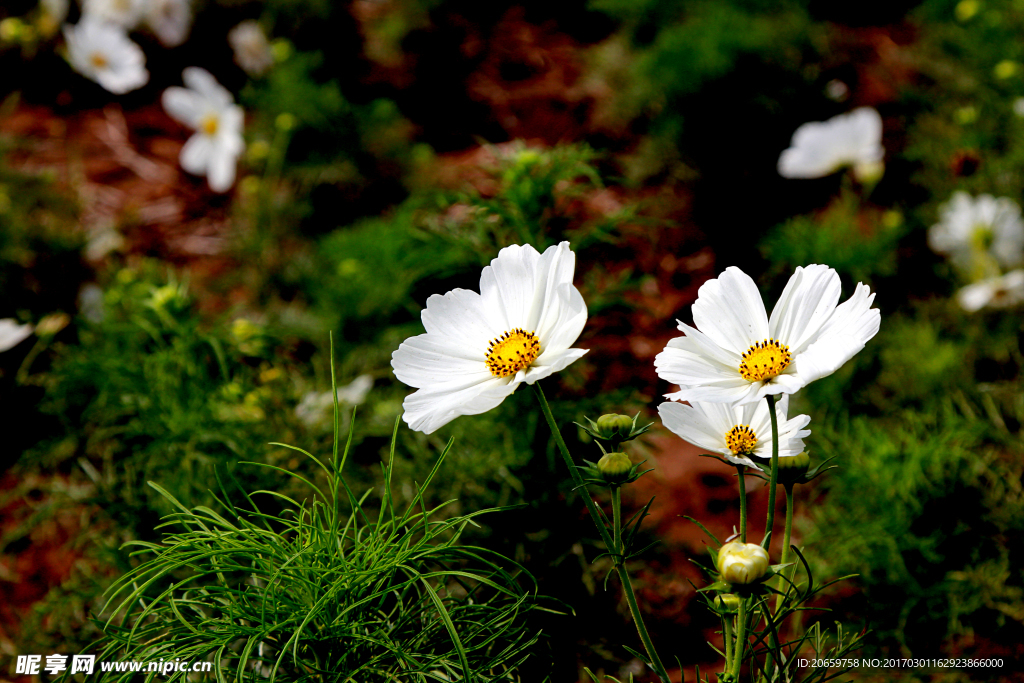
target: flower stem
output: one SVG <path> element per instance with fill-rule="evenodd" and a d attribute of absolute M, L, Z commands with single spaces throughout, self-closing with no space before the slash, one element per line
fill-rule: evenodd
<path fill-rule="evenodd" d="M 761 545 L 767 550 L 773 528 L 775 512 L 779 449 L 778 422 L 776 411 L 776 399 L 774 395 L 769 394 L 765 397 L 767 402 L 771 421 L 772 443 L 772 450 L 768 509 L 765 535 Z"/>
<path fill-rule="evenodd" d="M 791 483 L 783 485 L 786 491 L 786 513 L 783 546 L 780 564 L 787 564 L 791 539 L 792 524 L 794 511 L 793 492 L 793 486 Z M 776 600 L 775 612 L 778 613 L 783 600 L 783 596 L 780 592 Z M 786 591 L 785 581 L 781 580 L 779 587 L 780 591 Z M 786 567 L 781 570 L 784 574 L 791 574 Z"/>
<path fill-rule="evenodd" d="M 623 562 L 623 554 L 621 530 L 621 487 L 617 486 L 612 486 L 611 490 L 613 510 L 613 540 L 614 548 L 612 551 L 614 561 L 617 568 Z"/>
<path fill-rule="evenodd" d="M 618 552 L 616 540 L 609 537 L 608 530 L 602 522 L 600 514 L 590 494 L 569 453 L 539 382 L 533 385 L 536 389 L 541 408 L 554 437 L 558 448 L 568 468 L 576 488 L 580 491 L 589 512 L 609 552 L 614 553 Z M 616 558 L 616 567 L 634 622 L 655 672 L 664 683 L 671 683 L 670 678 L 655 649 L 644 624 L 625 565 Z M 617 518 L 620 514 L 617 507 L 613 512 Z M 620 523 L 615 523 L 617 537 Z M 613 502 L 617 498 L 613 492 Z"/>
<path fill-rule="evenodd" d="M 743 661 L 745 652 L 746 638 L 745 630 L 747 617 L 746 612 L 746 607 L 747 597 L 741 597 L 737 618 L 736 635 L 736 645 L 734 651 L 733 681 L 739 681 Z"/>
<path fill-rule="evenodd" d="M 732 621 L 734 617 L 731 615 L 727 615 L 722 618 L 723 624 L 723 633 L 725 649 L 725 674 L 731 670 L 733 650 L 732 641 L 733 636 L 732 631 Z"/>
<path fill-rule="evenodd" d="M 747 503 L 745 487 L 745 480 L 744 471 L 745 467 L 742 465 L 736 465 L 738 476 L 738 482 L 740 502 L 740 528 L 741 542 L 747 543 Z"/>

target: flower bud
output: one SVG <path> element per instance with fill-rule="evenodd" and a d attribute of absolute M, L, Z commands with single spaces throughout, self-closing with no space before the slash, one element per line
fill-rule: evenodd
<path fill-rule="evenodd" d="M 805 451 L 795 456 L 781 457 L 778 460 L 778 466 L 781 476 L 783 472 L 789 474 L 800 475 L 806 472 L 809 467 L 810 461 L 809 454 Z"/>
<path fill-rule="evenodd" d="M 600 434 L 603 438 L 611 440 L 623 440 L 629 436 L 633 428 L 633 419 L 628 416 L 620 414 L 606 414 L 599 417 L 596 422 L 597 427 Z"/>
<path fill-rule="evenodd" d="M 761 578 L 769 568 L 769 558 L 767 552 L 761 547 L 755 544 L 733 541 L 722 546 L 718 552 L 717 568 L 723 580 L 729 583 L 738 584 L 750 584 Z"/>
<path fill-rule="evenodd" d="M 714 603 L 719 612 L 725 614 L 734 614 L 739 611 L 740 603 L 740 597 L 734 594 L 724 593 L 716 596 Z"/>
<path fill-rule="evenodd" d="M 616 483 L 621 482 L 627 479 L 633 465 L 629 457 L 625 453 L 619 452 L 612 452 L 604 455 L 598 462 L 597 467 L 604 479 L 610 483 Z"/>

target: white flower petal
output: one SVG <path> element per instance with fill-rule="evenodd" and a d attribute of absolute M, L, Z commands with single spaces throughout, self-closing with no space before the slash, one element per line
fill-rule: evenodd
<path fill-rule="evenodd" d="M 176 86 L 165 88 L 161 98 L 162 105 L 170 116 L 190 128 L 197 129 L 206 110 L 205 100 L 200 94 L 193 90 Z"/>
<path fill-rule="evenodd" d="M 773 310 L 769 326 L 771 339 L 775 339 L 788 346 L 791 354 L 796 355 L 812 342 L 835 310 L 841 293 L 841 281 L 836 271 L 824 265 L 814 264 L 804 268 L 797 267 Z"/>
<path fill-rule="evenodd" d="M 454 391 L 445 390 L 421 389 L 408 396 L 403 403 L 404 414 L 403 418 L 412 429 L 430 434 L 457 417 L 465 415 L 475 415 L 489 411 L 498 405 L 515 390 L 517 385 L 509 383 L 505 379 L 494 378 L 490 380 Z"/>
<path fill-rule="evenodd" d="M 209 159 L 207 170 L 208 184 L 213 191 L 220 193 L 228 191 L 234 183 L 236 174 L 236 156 L 229 150 L 225 150 L 219 145 L 214 144 L 212 148 L 212 153 Z"/>
<path fill-rule="evenodd" d="M 214 152 L 214 147 L 211 137 L 196 132 L 184 145 L 179 155 L 179 162 L 184 170 L 195 175 L 205 175 Z"/>
<path fill-rule="evenodd" d="M 658 408 L 659 415 L 665 427 L 688 442 L 715 453 L 724 453 L 728 451 L 725 440 L 725 433 L 734 425 L 726 426 L 724 432 L 721 424 L 711 422 L 704 411 L 689 405 L 673 402 L 662 402 Z M 711 404 L 697 404 L 703 407 Z"/>
<path fill-rule="evenodd" d="M 183 70 L 182 79 L 187 87 L 195 91 L 219 109 L 226 108 L 233 104 L 233 98 L 230 92 L 223 87 L 207 70 L 199 67 L 188 67 Z"/>
<path fill-rule="evenodd" d="M 845 302 L 836 308 L 835 312 L 822 329 L 816 341 L 794 360 L 795 372 L 804 384 L 829 375 L 834 372 L 863 348 L 866 343 L 877 334 L 880 323 L 880 311 L 870 308 L 875 296 L 865 284 L 858 283 L 855 293 Z"/>
<path fill-rule="evenodd" d="M 33 326 L 29 324 L 20 324 L 15 320 L 10 318 L 0 319 L 0 352 L 6 351 L 16 346 L 33 333 Z"/>
<path fill-rule="evenodd" d="M 696 327 L 722 348 L 741 354 L 754 344 L 769 337 L 768 318 L 759 291 L 751 278 L 736 267 L 729 267 L 718 278 L 706 281 L 698 291 L 698 298 L 691 308 Z"/>

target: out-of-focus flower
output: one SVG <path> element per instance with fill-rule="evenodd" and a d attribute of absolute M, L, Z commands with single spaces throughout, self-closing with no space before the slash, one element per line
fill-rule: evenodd
<path fill-rule="evenodd" d="M 70 63 L 75 70 L 115 94 L 122 94 L 140 88 L 148 82 L 149 74 L 145 67 L 145 56 L 140 47 L 129 39 L 123 29 L 113 24 L 86 15 L 79 23 L 73 26 L 65 25 L 64 32 Z"/>
<path fill-rule="evenodd" d="M 827 96 L 834 101 L 839 102 L 846 100 L 849 94 L 849 87 L 842 81 L 837 79 L 833 79 L 826 84 L 825 91 Z"/>
<path fill-rule="evenodd" d="M 949 256 L 954 265 L 968 273 L 980 272 L 984 274 L 991 274 L 991 268 L 985 268 L 984 260 L 989 256 L 1004 267 L 1011 268 L 1021 264 L 1024 259 L 1024 221 L 1021 214 L 1021 207 L 1009 198 L 996 198 L 987 194 L 974 198 L 964 192 L 957 192 L 939 210 L 940 221 L 929 229 L 928 238 L 929 246 L 935 251 Z"/>
<path fill-rule="evenodd" d="M 789 147 L 780 154 L 777 167 L 779 174 L 787 178 L 820 178 L 831 174 L 847 166 L 852 167 L 855 177 L 862 182 L 872 182 L 878 179 L 883 172 L 882 121 L 877 111 L 868 107 L 862 107 L 822 122 L 810 122 L 799 127 L 794 134 Z"/>
<path fill-rule="evenodd" d="M 431 433 L 459 416 L 481 414 L 497 406 L 522 383 L 531 384 L 568 366 L 586 353 L 585 349 L 571 348 L 586 324 L 587 310 L 581 295 L 572 283 L 576 258 L 566 241 L 539 254 L 531 245 L 506 246 L 481 273 L 479 293 L 462 289 L 429 297 L 421 318 L 427 333 L 406 339 L 392 357 L 392 366 L 398 380 L 419 390 L 404 399 L 404 419 L 413 430 Z"/>
<path fill-rule="evenodd" d="M 654 361 L 658 376 L 682 389 L 665 397 L 672 400 L 750 403 L 770 394 L 793 394 L 811 381 L 830 375 L 863 348 L 879 329 L 880 311 L 870 308 L 875 296 L 866 285 L 858 283 L 853 295 L 839 306 L 841 285 L 839 275 L 829 267 L 817 264 L 795 269 L 769 319 L 754 280 L 734 266 L 701 286 L 692 309 L 696 329 L 680 322 L 678 327 L 686 335 L 672 339 Z"/>
<path fill-rule="evenodd" d="M 100 324 L 105 318 L 104 294 L 102 288 L 98 285 L 94 283 L 87 283 L 81 287 L 78 296 L 78 307 L 80 315 L 92 324 Z"/>
<path fill-rule="evenodd" d="M 137 27 L 143 17 L 148 0 L 82 0 L 82 15 L 83 19 L 87 17 L 101 20 L 115 24 L 129 31 Z"/>
<path fill-rule="evenodd" d="M 39 30 L 43 36 L 48 37 L 54 34 L 67 17 L 69 9 L 69 0 L 40 0 L 40 7 L 41 10 L 38 21 Z"/>
<path fill-rule="evenodd" d="M 746 585 L 754 582 L 764 576 L 769 567 L 769 557 L 766 551 L 760 546 L 756 544 L 734 541 L 724 544 L 718 551 L 717 568 L 723 580 L 729 583 Z"/>
<path fill-rule="evenodd" d="M 1017 269 L 998 277 L 989 278 L 962 288 L 957 294 L 957 300 L 963 309 L 969 312 L 975 312 L 985 307 L 998 308 L 1005 308 L 1014 306 L 1024 303 L 1024 270 Z"/>
<path fill-rule="evenodd" d="M 14 319 L 6 318 L 0 320 L 0 352 L 6 351 L 16 346 L 33 333 L 33 326 L 30 324 L 20 324 Z"/>
<path fill-rule="evenodd" d="M 1015 114 L 1019 117 L 1024 117 L 1024 97 L 1017 97 L 1013 102 L 1012 107 Z"/>
<path fill-rule="evenodd" d="M 295 410 L 295 414 L 302 423 L 309 427 L 326 422 L 333 410 L 334 400 L 330 391 L 324 392 L 310 392 L 305 395 Z M 360 375 L 347 385 L 337 389 L 337 398 L 340 405 L 358 405 L 364 402 L 374 382 L 373 378 L 369 375 Z"/>
<path fill-rule="evenodd" d="M 259 23 L 255 20 L 250 19 L 242 22 L 233 28 L 228 34 L 228 40 L 233 50 L 236 63 L 250 75 L 259 76 L 266 72 L 273 64 L 274 60 L 268 40 Z"/>
<path fill-rule="evenodd" d="M 180 45 L 187 39 L 192 23 L 192 0 L 148 0 L 145 9 L 145 21 L 163 45 L 167 47 L 175 47 Z"/>
<path fill-rule="evenodd" d="M 123 248 L 125 241 L 122 235 L 113 226 L 110 226 L 93 231 L 88 241 L 83 250 L 83 255 L 87 261 L 94 262 L 101 260 L 111 253 L 119 250 Z"/>
<path fill-rule="evenodd" d="M 772 458 L 772 431 L 767 402 L 761 401 L 744 405 L 692 401 L 690 405 L 665 401 L 659 407 L 659 414 L 665 427 L 688 442 L 722 456 L 731 463 L 760 469 L 750 457 Z M 789 397 L 784 395 L 776 405 L 779 436 L 779 458 L 797 457 L 804 449 L 803 438 L 811 433 L 805 428 L 811 419 L 808 415 L 800 415 L 792 419 L 787 419 Z"/>
<path fill-rule="evenodd" d="M 993 68 L 993 73 L 996 78 L 1003 80 L 1011 78 L 1019 73 L 1020 69 L 1020 64 L 1012 60 L 1002 60 Z"/>
<path fill-rule="evenodd" d="M 239 106 L 235 105 L 231 93 L 221 86 L 209 72 L 197 67 L 189 67 L 183 71 L 183 81 L 187 87 L 170 87 L 165 90 L 162 97 L 163 106 L 171 116 L 196 132 L 184 145 L 179 156 L 181 165 L 187 172 L 207 177 L 210 188 L 217 192 L 226 192 L 235 182 L 237 158 L 245 150 L 242 135 L 244 112 Z"/>

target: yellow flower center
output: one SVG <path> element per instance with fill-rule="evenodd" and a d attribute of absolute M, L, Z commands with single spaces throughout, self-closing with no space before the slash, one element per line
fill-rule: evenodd
<path fill-rule="evenodd" d="M 994 241 L 994 232 L 991 225 L 984 223 L 979 223 L 973 226 L 971 237 L 971 241 L 974 248 L 983 251 L 987 251 L 991 246 Z"/>
<path fill-rule="evenodd" d="M 752 453 L 755 446 L 758 440 L 752 429 L 747 425 L 737 425 L 728 431 L 725 436 L 727 446 L 734 455 L 743 455 Z"/>
<path fill-rule="evenodd" d="M 219 124 L 218 117 L 214 115 L 208 115 L 203 118 L 200 124 L 200 128 L 205 135 L 212 136 L 217 132 Z"/>
<path fill-rule="evenodd" d="M 107 67 L 108 61 L 102 53 L 98 52 L 94 52 L 90 57 L 90 61 L 93 66 L 98 69 L 103 69 Z"/>
<path fill-rule="evenodd" d="M 761 381 L 770 379 L 782 373 L 792 361 L 792 357 L 787 346 L 773 339 L 767 339 L 762 342 L 757 342 L 743 354 L 739 370 L 742 377 L 749 381 Z"/>
<path fill-rule="evenodd" d="M 527 332 L 520 328 L 515 328 L 490 342 L 486 357 L 486 364 L 494 377 L 508 377 L 527 367 L 536 359 L 540 352 L 540 343 L 534 332 Z"/>

